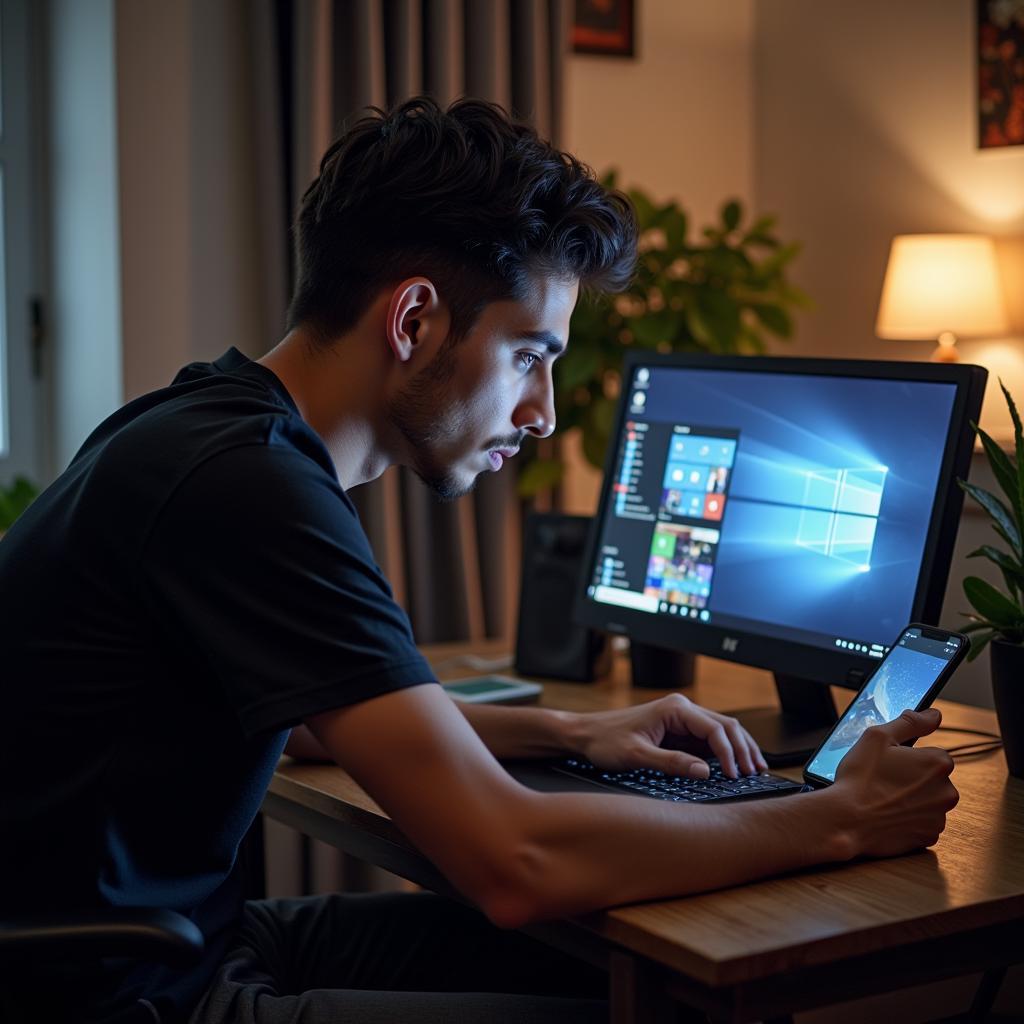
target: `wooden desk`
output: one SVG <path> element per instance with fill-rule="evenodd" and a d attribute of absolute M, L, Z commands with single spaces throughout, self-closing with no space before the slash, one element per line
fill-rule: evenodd
<path fill-rule="evenodd" d="M 959 762 L 952 777 L 962 796 L 938 845 L 931 850 L 894 859 L 823 868 L 697 896 L 623 907 L 531 930 L 543 939 L 608 968 L 614 1022 L 666 1021 L 670 1000 L 682 1000 L 723 1021 L 751 1021 L 1024 961 L 1024 782 L 1008 778 L 1001 752 Z M 340 768 L 283 761 L 273 779 L 263 809 L 268 815 L 426 887 L 450 892 L 443 880 L 365 793 Z M 774 687 L 766 672 L 701 659 L 692 699 L 723 711 L 773 703 Z M 615 677 L 594 685 L 546 683 L 543 704 L 580 711 L 619 707 L 658 696 L 660 691 L 632 689 L 624 666 L 617 666 Z M 992 712 L 940 701 L 945 724 L 997 731 Z M 450 664 L 466 647 L 435 647 L 426 652 L 445 679 L 476 673 Z M 971 738 L 939 732 L 931 741 L 949 747 Z M 485 655 L 500 648 L 476 645 L 473 652 Z M 840 708 L 853 694 L 836 690 Z"/>

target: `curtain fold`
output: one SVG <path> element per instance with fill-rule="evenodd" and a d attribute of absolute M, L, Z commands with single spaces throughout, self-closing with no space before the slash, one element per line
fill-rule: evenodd
<path fill-rule="evenodd" d="M 252 52 L 256 71 L 261 212 L 267 222 L 263 232 L 266 316 L 283 326 L 284 304 L 293 282 L 288 227 L 328 145 L 367 106 L 389 107 L 416 94 L 428 93 L 444 105 L 464 95 L 496 101 L 557 145 L 561 134 L 563 76 L 568 34 L 569 0 L 254 0 Z M 483 475 L 473 493 L 449 504 L 440 504 L 410 470 L 392 468 L 379 479 L 351 492 L 379 563 L 410 617 L 418 643 L 513 637 L 518 589 L 521 515 L 513 471 Z M 313 888 L 338 886 L 334 860 L 316 845 L 301 874 L 308 877 L 312 860 Z M 268 865 L 278 859 L 268 850 Z"/>

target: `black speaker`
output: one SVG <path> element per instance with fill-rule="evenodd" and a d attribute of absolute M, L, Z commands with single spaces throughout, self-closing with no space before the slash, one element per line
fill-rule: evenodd
<path fill-rule="evenodd" d="M 596 666 L 605 646 L 605 635 L 575 624 L 571 619 L 591 517 L 544 513 L 530 513 L 524 525 L 523 550 L 519 613 L 515 657 L 515 670 L 522 675 L 586 682 L 594 680 Z"/>

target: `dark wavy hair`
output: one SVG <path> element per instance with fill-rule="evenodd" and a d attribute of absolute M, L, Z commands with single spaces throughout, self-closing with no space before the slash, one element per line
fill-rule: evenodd
<path fill-rule="evenodd" d="M 374 107 L 331 145 L 321 162 L 319 175 L 304 194 L 295 227 L 297 285 L 288 311 L 287 326 L 308 325 L 326 343 L 353 327 L 381 289 L 416 274 L 431 278 L 450 312 L 452 340 L 465 336 L 485 306 L 496 300 L 523 297 L 534 274 L 579 281 L 583 289 L 601 292 L 621 291 L 630 279 L 636 259 L 636 220 L 628 198 L 599 184 L 590 168 L 542 140 L 532 128 L 512 121 L 500 106 L 466 98 L 443 110 L 432 99 L 420 97 L 402 103 L 387 113 Z"/>

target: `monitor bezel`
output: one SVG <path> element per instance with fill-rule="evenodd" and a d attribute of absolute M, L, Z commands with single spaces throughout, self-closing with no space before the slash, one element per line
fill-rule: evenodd
<path fill-rule="evenodd" d="M 622 386 L 606 457 L 599 503 L 589 531 L 577 587 L 574 617 L 577 623 L 669 649 L 690 651 L 774 671 L 780 675 L 855 688 L 877 667 L 878 659 L 848 650 L 825 648 L 789 639 L 653 614 L 594 601 L 588 594 L 597 548 L 609 508 L 614 471 L 634 373 L 640 366 L 697 370 L 719 370 L 954 384 L 956 388 L 917 584 L 908 619 L 937 626 L 949 572 L 964 496 L 955 479 L 967 479 L 974 442 L 972 423 L 978 421 L 988 371 L 970 364 L 945 364 L 772 356 L 716 356 L 704 354 L 666 354 L 634 349 L 626 354 L 622 372 Z"/>

